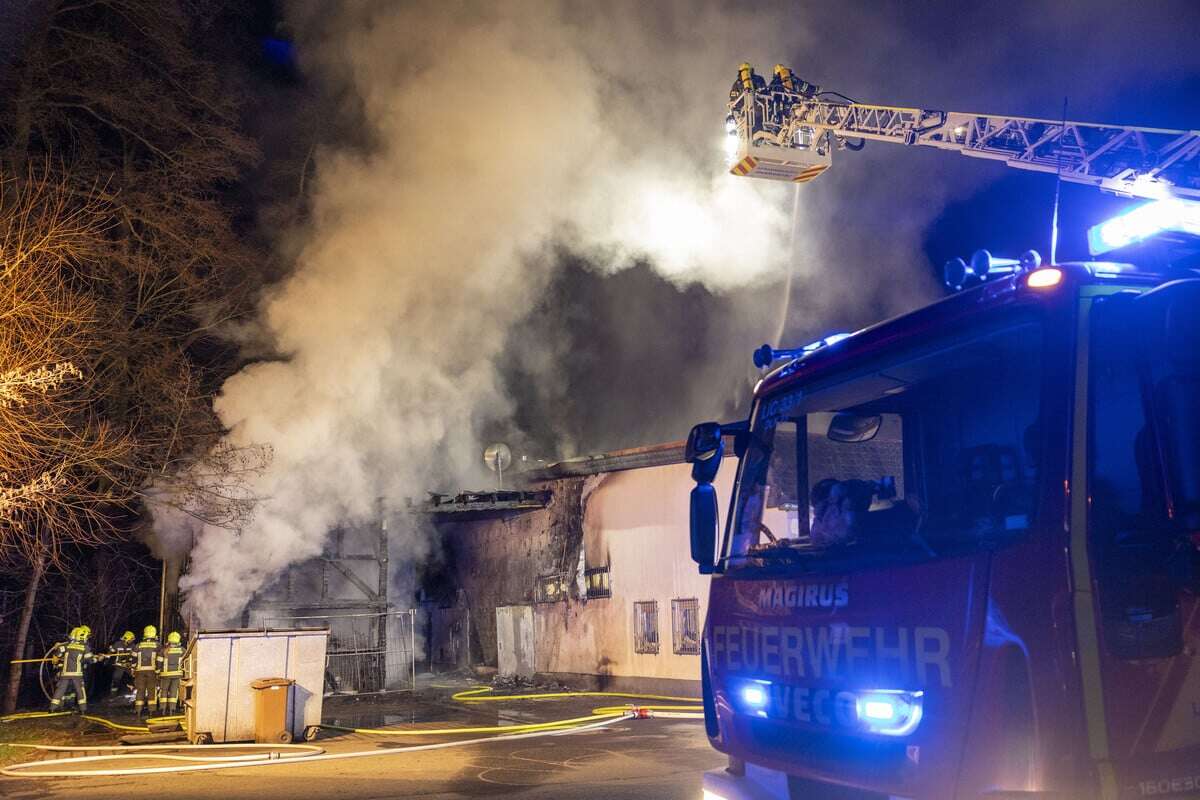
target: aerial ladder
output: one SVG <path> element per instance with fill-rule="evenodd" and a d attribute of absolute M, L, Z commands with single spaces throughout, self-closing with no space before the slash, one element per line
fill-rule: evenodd
<path fill-rule="evenodd" d="M 1017 117 L 860 103 L 797 78 L 787 67 L 777 65 L 770 85 L 747 64 L 742 64 L 730 94 L 726 124 L 731 173 L 737 175 L 800 183 L 811 181 L 830 167 L 834 150 L 861 150 L 867 140 L 956 151 L 966 156 L 1000 161 L 1011 167 L 1058 175 L 1063 181 L 1091 185 L 1118 195 L 1150 199 L 1179 198 L 1200 199 L 1200 132 Z"/>

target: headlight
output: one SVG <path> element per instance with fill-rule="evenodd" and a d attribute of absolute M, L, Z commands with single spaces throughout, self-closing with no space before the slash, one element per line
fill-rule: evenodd
<path fill-rule="evenodd" d="M 881 735 L 896 736 L 904 736 L 915 730 L 919 724 L 923 713 L 923 692 L 912 692 L 900 690 L 877 690 L 858 693 L 856 708 L 858 720 L 865 730 Z"/>

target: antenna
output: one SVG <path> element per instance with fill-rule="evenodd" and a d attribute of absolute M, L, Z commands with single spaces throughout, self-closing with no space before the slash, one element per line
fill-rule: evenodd
<path fill-rule="evenodd" d="M 1057 164 L 1050 247 L 1050 264 L 1057 264 L 1057 248 L 1059 233 L 1059 217 L 1060 195 L 1062 180 L 1062 157 L 1064 140 L 1066 135 L 1066 125 L 1068 98 L 1064 95 L 1062 118 L 1062 130 L 1059 140 L 1059 147 L 1057 151 Z"/>
<path fill-rule="evenodd" d="M 484 449 L 483 458 L 486 465 L 493 471 L 497 473 L 497 491 L 503 488 L 503 472 L 512 464 L 512 451 L 506 443 L 495 443 Z"/>

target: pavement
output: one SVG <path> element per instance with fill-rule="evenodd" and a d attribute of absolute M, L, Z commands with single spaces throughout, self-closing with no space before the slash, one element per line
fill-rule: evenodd
<path fill-rule="evenodd" d="M 405 753 L 406 747 L 473 737 L 397 737 L 323 733 L 315 743 L 330 753 L 371 752 L 379 755 L 310 763 L 279 762 L 267 766 L 165 775 L 40 779 L 0 778 L 0 797 L 13 800 L 40 798 L 75 798 L 91 800 L 186 798 L 288 800 L 295 798 L 359 798 L 366 799 L 506 797 L 514 800 L 596 798 L 643 800 L 650 798 L 700 800 L 701 773 L 725 762 L 707 743 L 701 721 L 672 719 L 622 719 L 604 728 L 537 738 L 505 738 L 459 747 Z M 350 727 L 494 725 L 585 716 L 594 706 L 620 704 L 621 699 L 583 698 L 464 705 L 450 700 L 451 693 L 469 685 L 466 681 L 440 685 L 383 697 L 331 698 L 325 702 L 325 722 Z M 85 736 L 98 743 L 98 734 Z"/>

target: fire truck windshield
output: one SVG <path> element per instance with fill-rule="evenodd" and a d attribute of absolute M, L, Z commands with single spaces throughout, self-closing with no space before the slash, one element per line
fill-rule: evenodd
<path fill-rule="evenodd" d="M 724 548 L 725 569 L 795 568 L 841 570 L 898 560 L 926 559 L 966 552 L 985 543 L 1019 535 L 1032 525 L 1041 452 L 1042 329 L 1038 321 L 1022 319 L 939 342 L 784 391 L 761 400 L 740 469 L 737 500 Z"/>

